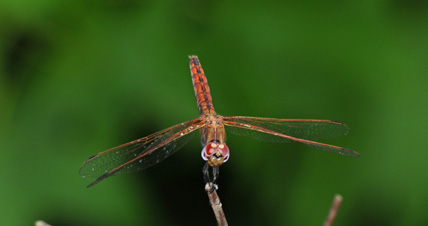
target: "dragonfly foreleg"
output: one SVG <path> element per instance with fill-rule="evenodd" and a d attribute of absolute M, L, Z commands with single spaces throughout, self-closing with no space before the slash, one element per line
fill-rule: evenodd
<path fill-rule="evenodd" d="M 206 162 L 204 166 L 202 171 L 204 178 L 205 183 L 213 183 L 215 188 L 217 189 L 216 181 L 219 176 L 219 167 L 213 167 L 208 164 L 208 162 Z"/>

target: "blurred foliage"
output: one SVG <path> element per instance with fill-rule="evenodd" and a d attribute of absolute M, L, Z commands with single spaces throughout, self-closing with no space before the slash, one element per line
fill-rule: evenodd
<path fill-rule="evenodd" d="M 201 149 L 197 136 L 179 152 L 161 163 L 140 173 L 112 177 L 89 189 L 84 188 L 91 180 L 80 178 L 77 172 L 82 162 L 93 154 L 198 116 L 190 77 L 187 55 L 198 54 L 208 78 L 216 110 L 223 115 L 242 115 L 284 118 L 314 118 L 338 120 L 347 123 L 352 130 L 348 136 L 326 142 L 351 148 L 361 153 L 361 159 L 349 158 L 315 150 L 298 144 L 265 144 L 230 134 L 228 144 L 231 150 L 231 160 L 220 169 L 219 193 L 230 225 L 322 225 L 335 192 L 343 195 L 344 201 L 336 221 L 336 225 L 428 225 L 428 219 L 425 208 L 428 204 L 426 171 L 428 154 L 426 133 L 428 105 L 428 5 L 427 1 L 257 1 L 147 1 L 125 0 L 89 1 L 28 1 L 2 0 L 0 4 L 0 191 L 0 217 L 2 225 L 30 225 L 40 218 L 54 226 L 65 225 L 215 225 L 215 220 L 203 189 Z"/>

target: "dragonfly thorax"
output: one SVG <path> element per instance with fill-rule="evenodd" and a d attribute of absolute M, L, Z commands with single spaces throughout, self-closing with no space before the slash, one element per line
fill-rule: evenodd
<path fill-rule="evenodd" d="M 213 142 L 209 142 L 203 149 L 201 153 L 202 158 L 206 161 L 207 161 L 209 165 L 213 167 L 217 167 L 221 165 L 229 159 L 229 149 L 226 144 L 224 144 Z"/>
<path fill-rule="evenodd" d="M 204 121 L 204 126 L 200 129 L 201 135 L 201 142 L 204 147 L 208 145 L 208 143 L 214 142 L 217 144 L 224 144 L 225 142 L 226 136 L 224 128 L 224 124 L 223 117 L 214 113 L 215 114 L 205 114 L 199 117 Z"/>

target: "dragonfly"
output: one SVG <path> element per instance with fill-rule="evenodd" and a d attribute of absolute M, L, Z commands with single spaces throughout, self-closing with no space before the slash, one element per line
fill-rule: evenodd
<path fill-rule="evenodd" d="M 80 168 L 80 176 L 97 178 L 86 187 L 92 186 L 111 176 L 143 170 L 156 164 L 170 156 L 182 147 L 192 137 L 188 134 L 200 130 L 202 147 L 201 156 L 206 162 L 203 169 L 205 181 L 215 181 L 218 176 L 220 166 L 230 159 L 230 151 L 226 143 L 226 131 L 235 134 L 252 138 L 256 140 L 268 142 L 297 142 L 313 148 L 346 156 L 359 157 L 359 153 L 347 148 L 322 143 L 312 140 L 326 139 L 346 135 L 349 129 L 346 125 L 338 121 L 310 119 L 283 119 L 240 116 L 222 116 L 215 112 L 207 79 L 197 56 L 189 56 L 191 77 L 199 111 L 199 117 L 189 121 L 178 124 L 147 136 L 115 147 L 99 153 L 86 160 Z"/>

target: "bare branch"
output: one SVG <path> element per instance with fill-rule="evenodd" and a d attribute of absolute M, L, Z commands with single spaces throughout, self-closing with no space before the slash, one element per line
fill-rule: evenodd
<path fill-rule="evenodd" d="M 219 197 L 216 192 L 216 189 L 213 183 L 211 182 L 207 183 L 206 182 L 205 189 L 206 191 L 210 200 L 210 204 L 213 209 L 217 222 L 219 226 L 228 226 L 227 220 L 226 220 Z"/>
<path fill-rule="evenodd" d="M 324 223 L 324 226 L 332 226 L 338 211 L 341 204 L 343 198 L 342 197 L 340 194 L 336 194 L 334 197 L 329 213 Z"/>

